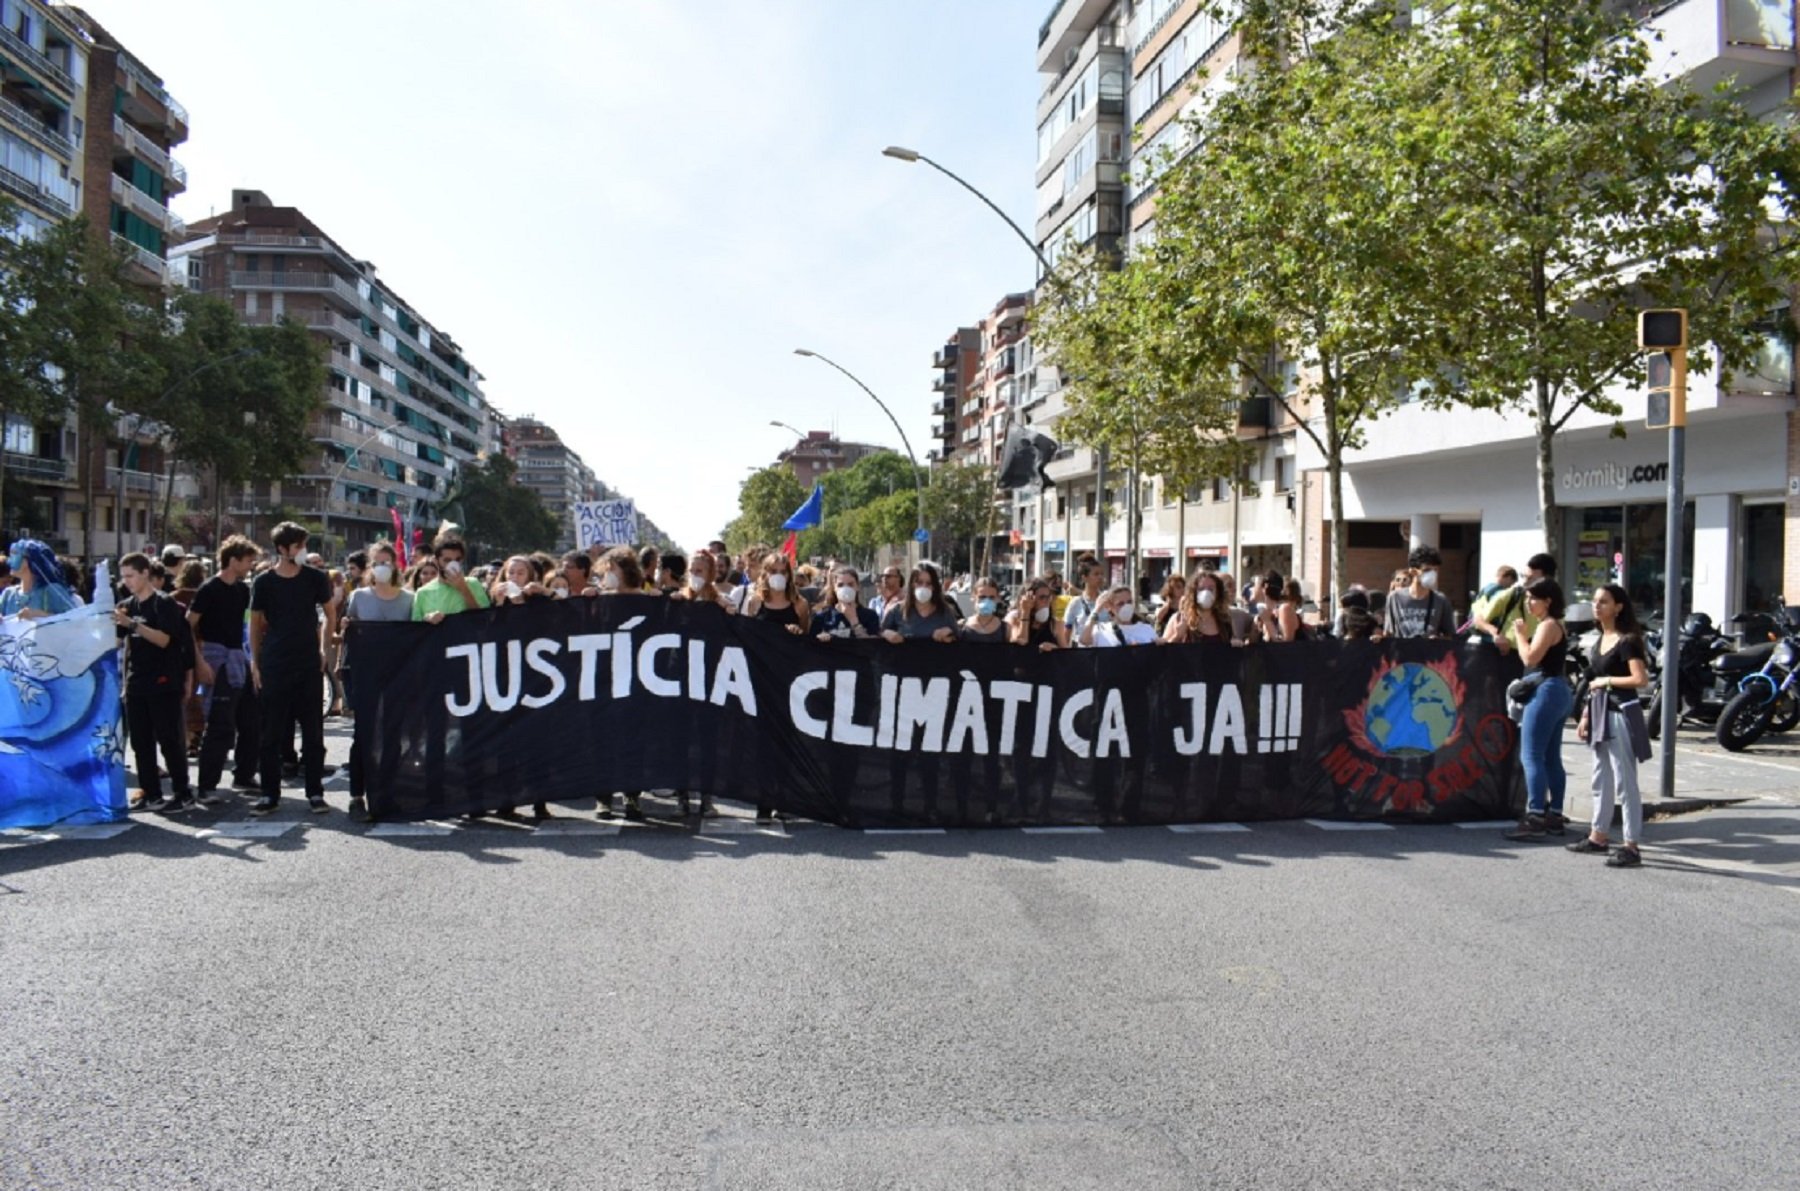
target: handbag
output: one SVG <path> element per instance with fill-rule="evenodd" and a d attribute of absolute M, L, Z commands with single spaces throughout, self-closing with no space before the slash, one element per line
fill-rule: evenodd
<path fill-rule="evenodd" d="M 1539 689 L 1550 676 L 1544 671 L 1535 668 L 1528 671 L 1520 678 L 1509 684 L 1506 690 L 1509 717 L 1516 722 L 1522 721 L 1525 710 Z"/>

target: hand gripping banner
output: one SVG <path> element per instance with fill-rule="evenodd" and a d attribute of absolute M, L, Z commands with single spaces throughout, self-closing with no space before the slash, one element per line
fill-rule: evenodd
<path fill-rule="evenodd" d="M 770 803 L 787 812 L 845 826 L 1156 823 L 1319 817 L 1444 821 L 1513 817 L 1524 805 L 1515 727 L 1505 714 L 1504 687 L 1518 669 L 1490 646 L 1450 642 L 1302 643 L 1249 647 L 1153 646 L 1044 653 L 1008 645 L 818 641 L 707 606 L 632 594 L 512 606 L 450 617 L 441 624 L 355 625 L 356 733 L 366 761 L 371 812 L 380 817 L 427 817 L 627 791 L 684 790 Z"/>

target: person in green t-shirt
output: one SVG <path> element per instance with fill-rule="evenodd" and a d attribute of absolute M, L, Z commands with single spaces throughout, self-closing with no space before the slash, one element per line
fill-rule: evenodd
<path fill-rule="evenodd" d="M 478 584 L 470 583 L 464 573 L 465 545 L 459 537 L 443 536 L 434 544 L 440 570 L 440 577 L 424 585 L 415 594 L 411 615 L 413 620 L 436 624 L 447 616 L 490 606 L 489 594 Z"/>

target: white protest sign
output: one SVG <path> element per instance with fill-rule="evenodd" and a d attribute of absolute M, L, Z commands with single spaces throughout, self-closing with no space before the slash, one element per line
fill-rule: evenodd
<path fill-rule="evenodd" d="M 592 546 L 606 547 L 635 544 L 638 537 L 638 519 L 634 501 L 621 499 L 590 502 L 578 502 L 572 506 L 577 549 L 586 549 Z"/>

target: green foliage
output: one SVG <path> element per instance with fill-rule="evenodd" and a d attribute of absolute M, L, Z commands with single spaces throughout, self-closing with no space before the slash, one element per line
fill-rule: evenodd
<path fill-rule="evenodd" d="M 556 519 L 533 491 L 516 483 L 516 462 L 501 453 L 464 466 L 457 477 L 455 495 L 446 501 L 453 519 L 458 520 L 474 561 L 489 562 L 510 554 L 546 549 L 555 542 L 561 529 Z"/>
<path fill-rule="evenodd" d="M 1794 210 L 1794 180 L 1800 176 L 1800 140 L 1789 117 L 1762 119 L 1726 88 L 1706 95 L 1647 76 L 1651 52 L 1626 13 L 1611 6 L 1568 4 L 1555 0 L 1470 0 L 1419 37 L 1414 68 L 1436 93 L 1419 122 L 1434 204 L 1449 216 L 1433 249 L 1427 331 L 1450 344 L 1467 402 L 1528 409 L 1539 436 L 1539 498 L 1549 549 L 1557 548 L 1552 476 L 1554 435 L 1581 410 L 1617 415 L 1608 387 L 1642 378 L 1643 359 L 1636 349 L 1635 312 L 1645 305 L 1685 306 L 1690 312 L 1690 336 L 1728 366 L 1748 363 L 1793 273 L 1794 229 L 1770 222 L 1771 211 Z M 1710 354 L 1702 349 L 1692 362 L 1703 369 Z"/>
<path fill-rule="evenodd" d="M 781 526 L 807 498 L 808 492 L 785 465 L 775 464 L 753 473 L 740 486 L 740 513 L 726 528 L 723 537 L 729 549 L 735 552 L 754 544 L 777 544 L 786 537 Z"/>

